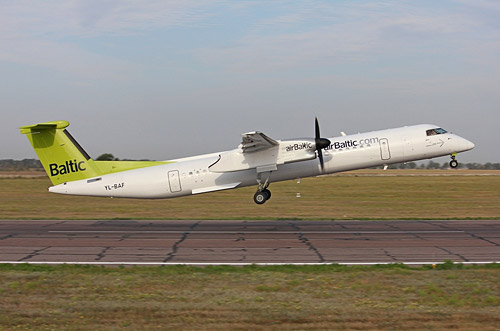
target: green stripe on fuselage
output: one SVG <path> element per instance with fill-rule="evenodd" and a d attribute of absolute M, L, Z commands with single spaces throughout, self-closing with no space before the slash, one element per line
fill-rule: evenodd
<path fill-rule="evenodd" d="M 107 174 L 136 169 L 154 166 L 171 163 L 174 162 L 160 161 L 94 161 L 94 163 L 99 170 L 103 174 Z"/>

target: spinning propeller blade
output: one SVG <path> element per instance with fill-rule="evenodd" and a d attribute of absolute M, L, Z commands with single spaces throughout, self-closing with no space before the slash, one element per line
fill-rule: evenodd
<path fill-rule="evenodd" d="M 315 143 L 316 149 L 320 163 L 322 173 L 324 170 L 324 162 L 322 150 L 323 149 L 327 147 L 331 144 L 330 140 L 325 138 L 321 138 L 319 125 L 317 117 L 315 119 Z"/>

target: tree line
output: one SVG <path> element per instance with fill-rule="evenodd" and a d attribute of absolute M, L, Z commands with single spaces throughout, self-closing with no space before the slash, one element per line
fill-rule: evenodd
<path fill-rule="evenodd" d="M 26 159 L 20 160 L 4 159 L 0 161 L 0 171 L 44 171 L 41 162 L 37 159 Z M 441 164 L 430 159 L 427 164 L 423 163 L 419 164 L 415 162 L 411 162 L 389 165 L 389 169 L 449 169 L 449 163 L 447 162 Z M 459 163 L 458 168 L 476 170 L 500 170 L 500 163 L 486 162 L 488 163 Z M 109 153 L 106 153 L 99 156 L 96 160 L 110 161 L 113 160 L 120 160 Z M 384 167 L 376 167 L 380 169 Z"/>
<path fill-rule="evenodd" d="M 43 169 L 41 162 L 37 159 L 28 159 L 18 160 L 8 159 L 0 160 L 0 171 L 38 171 L 38 170 L 42 171 Z"/>

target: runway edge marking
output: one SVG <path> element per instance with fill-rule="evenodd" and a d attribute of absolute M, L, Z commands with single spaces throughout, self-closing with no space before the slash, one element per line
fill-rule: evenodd
<path fill-rule="evenodd" d="M 350 266 L 392 265 L 396 265 L 400 264 L 407 265 L 438 265 L 448 263 L 450 263 L 445 261 L 437 262 L 431 262 L 427 261 L 421 262 L 337 262 L 297 263 L 291 263 L 279 262 L 275 263 L 271 262 L 256 263 L 234 262 L 223 262 L 219 263 L 213 262 L 145 262 L 64 262 L 56 261 L 52 262 L 48 261 L 0 261 L 0 264 L 19 264 L 48 265 L 129 265 L 152 266 L 184 265 L 187 266 L 248 266 L 252 265 L 263 266 L 284 266 L 288 265 L 301 266 L 337 265 Z M 500 263 L 499 261 L 452 261 L 453 264 L 472 265 L 479 265 Z"/>

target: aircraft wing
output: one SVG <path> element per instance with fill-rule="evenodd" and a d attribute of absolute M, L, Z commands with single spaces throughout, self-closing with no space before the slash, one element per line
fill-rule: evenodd
<path fill-rule="evenodd" d="M 276 169 L 278 162 L 279 147 L 280 143 L 267 136 L 261 132 L 256 131 L 242 134 L 242 141 L 238 149 L 220 154 L 219 159 L 209 167 L 210 171 L 215 172 L 227 172 L 245 170 L 256 168 L 257 172 L 272 171 Z"/>
<path fill-rule="evenodd" d="M 242 138 L 241 147 L 244 153 L 250 153 L 259 151 L 271 148 L 279 145 L 279 143 L 271 138 L 267 136 L 264 133 L 257 131 L 251 132 L 242 134 Z"/>

